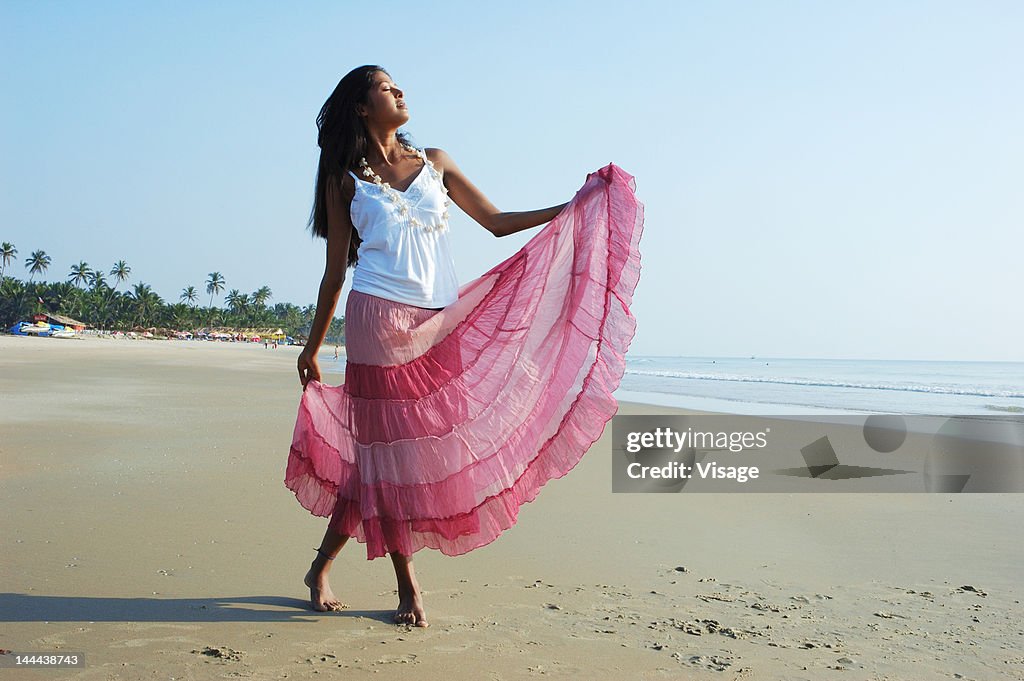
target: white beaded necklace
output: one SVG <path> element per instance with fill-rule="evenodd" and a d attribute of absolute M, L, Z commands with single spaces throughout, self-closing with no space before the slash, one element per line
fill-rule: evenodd
<path fill-rule="evenodd" d="M 382 191 L 398 208 L 399 213 L 404 217 L 408 217 L 410 224 L 427 232 L 447 231 L 449 214 L 447 209 L 450 204 L 448 197 L 448 189 L 444 185 L 438 172 L 423 150 L 414 148 L 403 144 L 403 148 L 416 153 L 420 156 L 432 177 L 439 182 L 445 193 L 445 206 L 440 222 L 432 224 L 425 224 L 414 215 L 411 215 L 411 208 L 402 193 L 394 189 L 370 168 L 364 156 L 360 160 L 363 176 L 371 177 L 373 181 Z M 420 178 L 417 174 L 413 184 Z M 412 185 L 407 190 L 411 189 Z"/>

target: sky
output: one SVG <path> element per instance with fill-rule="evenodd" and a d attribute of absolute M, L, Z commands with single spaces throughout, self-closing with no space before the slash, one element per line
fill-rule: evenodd
<path fill-rule="evenodd" d="M 78 261 L 106 271 L 121 258 L 133 268 L 128 287 L 143 281 L 170 303 L 190 284 L 203 292 L 211 271 L 244 293 L 269 285 L 273 303 L 315 304 L 325 262 L 325 243 L 307 232 L 317 158 L 315 115 L 342 76 L 361 64 L 382 64 L 405 92 L 412 118 L 405 128 L 419 146 L 442 147 L 500 210 L 532 210 L 570 201 L 589 173 L 612 161 L 632 175 L 645 208 L 641 277 L 633 301 L 638 325 L 630 355 L 735 356 L 947 360 L 1024 360 L 1024 191 L 1024 4 L 1015 1 L 731 2 L 302 2 L 39 2 L 0 0 L 0 226 L 0 238 L 19 249 L 11 274 L 28 280 L 24 259 L 40 248 L 53 258 L 45 280 L 65 280 Z M 498 239 L 453 206 L 451 232 L 460 282 L 466 283 L 512 255 L 543 227 Z"/>

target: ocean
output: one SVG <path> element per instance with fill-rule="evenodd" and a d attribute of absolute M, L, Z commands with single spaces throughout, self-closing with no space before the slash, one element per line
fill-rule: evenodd
<path fill-rule="evenodd" d="M 1024 362 L 879 360 L 642 356 L 627 355 L 626 369 L 619 388 L 614 394 L 619 400 L 708 411 L 760 415 L 833 414 L 1010 415 L 1024 415 Z M 333 347 L 323 348 L 319 366 L 327 373 L 344 371 L 344 353 L 336 363 L 333 359 Z"/>
<path fill-rule="evenodd" d="M 873 360 L 707 357 L 656 357 L 627 355 L 626 370 L 616 396 L 619 400 L 651 403 L 710 411 L 751 414 L 846 413 L 874 413 L 950 415 L 1024 414 L 1024 362 Z"/>

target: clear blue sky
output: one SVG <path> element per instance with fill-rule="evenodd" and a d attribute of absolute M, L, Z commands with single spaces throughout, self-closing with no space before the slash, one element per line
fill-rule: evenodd
<path fill-rule="evenodd" d="M 634 300 L 639 329 L 630 354 L 925 359 L 1024 359 L 1024 190 L 1024 4 L 1017 2 L 553 2 L 480 3 L 0 2 L 0 238 L 19 248 L 16 276 L 28 279 L 21 262 L 39 248 L 54 259 L 45 279 L 64 279 L 79 260 L 107 270 L 119 258 L 170 303 L 190 284 L 204 291 L 208 272 L 220 271 L 231 289 L 272 288 L 273 302 L 314 303 L 324 264 L 324 244 L 306 233 L 317 156 L 315 116 L 346 71 L 365 63 L 382 63 L 405 91 L 413 117 L 407 129 L 419 145 L 443 147 L 498 207 L 509 211 L 546 207 L 571 199 L 589 172 L 612 161 L 636 177 L 638 195 L 646 206 L 642 277 Z M 497 240 L 456 209 L 452 224 L 459 276 L 464 283 L 513 253 L 537 230 Z"/>

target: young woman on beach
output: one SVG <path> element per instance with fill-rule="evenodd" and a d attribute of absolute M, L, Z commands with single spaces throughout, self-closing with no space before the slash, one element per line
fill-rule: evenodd
<path fill-rule="evenodd" d="M 303 389 L 284 482 L 308 511 L 331 520 L 305 579 L 313 610 L 343 609 L 327 582 L 331 563 L 350 537 L 366 544 L 368 560 L 390 554 L 399 585 L 395 623 L 427 626 L 422 595 L 413 569 L 412 554 L 425 546 L 456 556 L 488 544 L 517 521 L 519 506 L 534 499 L 547 480 L 565 475 L 599 437 L 618 406 L 611 394 L 620 381 L 636 322 L 628 309 L 638 277 L 643 206 L 635 199 L 633 178 L 612 163 L 587 177 L 586 184 L 569 203 L 532 211 L 500 212 L 440 148 L 415 148 L 400 128 L 410 120 L 410 109 L 402 91 L 381 66 L 361 66 L 343 77 L 317 117 L 320 155 L 311 225 L 315 235 L 326 239 L 326 266 L 308 342 L 296 362 Z M 453 202 L 493 235 L 501 237 L 551 222 L 517 253 L 460 289 L 451 254 L 448 206 Z M 355 267 L 345 311 L 346 364 L 343 386 L 323 385 L 317 357 L 338 302 L 347 267 Z"/>

